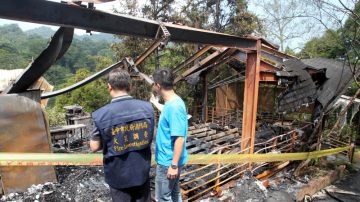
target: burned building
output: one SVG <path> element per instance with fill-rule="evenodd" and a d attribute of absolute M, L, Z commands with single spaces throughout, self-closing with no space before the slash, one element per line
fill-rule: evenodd
<path fill-rule="evenodd" d="M 40 100 L 56 96 L 71 91 L 99 78 L 115 68 L 127 69 L 133 77 L 139 78 L 148 83 L 152 82 L 148 75 L 142 73 L 141 64 L 150 55 L 160 48 L 165 48 L 168 41 L 199 44 L 200 49 L 184 61 L 171 69 L 177 76 L 175 83 L 185 80 L 191 85 L 202 84 L 202 95 L 196 98 L 201 105 L 194 108 L 190 114 L 195 115 L 195 124 L 189 128 L 187 147 L 190 154 L 247 154 L 276 152 L 280 153 L 295 152 L 309 143 L 302 140 L 306 139 L 317 140 L 317 131 L 321 122 L 319 118 L 346 89 L 353 76 L 345 62 L 319 58 L 301 60 L 278 50 L 277 46 L 262 38 L 250 36 L 241 37 L 178 25 L 107 13 L 66 3 L 58 3 L 46 1 L 27 0 L 20 3 L 9 0 L 4 0 L 0 9 L 0 18 L 40 23 L 60 26 L 46 48 L 14 81 L 5 88 L 0 96 L 0 152 L 52 152 L 48 124 L 40 105 Z M 68 87 L 52 92 L 29 91 L 30 87 L 66 52 L 72 43 L 74 28 L 124 35 L 152 38 L 154 43 L 136 58 L 125 58 L 85 79 Z M 244 163 L 189 165 L 181 176 L 181 186 L 184 197 L 189 200 L 195 200 L 208 196 L 212 193 L 220 194 L 225 185 L 241 177 L 247 171 L 257 174 L 285 167 L 289 162 L 273 164 L 264 162 L 258 164 Z M 29 167 L 7 167 L 1 168 L 2 188 L 6 194 L 15 191 L 24 191 L 32 185 L 56 180 L 54 166 Z M 83 169 L 75 176 L 70 176 L 103 188 L 102 183 L 93 183 L 94 179 L 90 175 L 95 173 Z M 307 121 L 300 121 L 286 115 L 303 109 L 304 105 L 311 118 Z M 232 75 L 225 77 L 215 77 L 209 81 L 212 72 L 229 70 L 233 71 Z M 8 136 L 20 141 L 24 147 L 7 145 Z M 215 106 L 209 106 L 209 93 L 215 93 Z M 6 181 L 21 172 L 22 180 Z M 71 192 L 82 190 L 76 186 Z M 28 9 L 26 5 L 32 5 L 32 9 Z M 95 172 L 97 176 L 102 172 Z"/>

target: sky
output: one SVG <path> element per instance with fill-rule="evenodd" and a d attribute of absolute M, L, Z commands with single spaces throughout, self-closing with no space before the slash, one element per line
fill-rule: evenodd
<path fill-rule="evenodd" d="M 21 29 L 25 31 L 28 30 L 43 26 L 50 27 L 54 30 L 58 29 L 57 28 L 56 26 L 51 26 L 40 24 L 31 23 L 25 22 L 16 21 L 12 20 L 2 19 L 0 17 L 0 27 L 1 25 L 10 24 L 18 24 Z M 108 12 L 112 12 L 112 9 L 113 7 L 118 5 L 119 4 L 118 0 L 117 0 L 113 2 L 104 3 L 95 5 L 96 9 Z M 79 35 L 87 34 L 85 30 L 75 29 L 75 33 Z M 60 0 L 50 0 L 48 1 L 60 2 Z"/>

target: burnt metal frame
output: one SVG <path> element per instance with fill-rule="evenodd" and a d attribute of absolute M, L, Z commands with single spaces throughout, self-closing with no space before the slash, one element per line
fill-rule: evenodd
<path fill-rule="evenodd" d="M 242 135 L 241 150 L 249 149 L 245 151 L 252 154 L 254 150 L 254 146 L 256 127 L 256 120 L 258 97 L 259 85 L 260 81 L 273 82 L 277 81 L 275 74 L 278 69 L 275 65 L 284 59 L 294 58 L 293 57 L 279 51 L 271 48 L 262 44 L 261 40 L 258 40 L 256 50 L 251 51 L 242 49 L 234 49 L 239 51 L 238 52 L 231 48 L 223 49 L 217 49 L 211 54 L 192 67 L 181 74 L 175 79 L 175 83 L 183 79 L 187 76 L 202 70 L 202 69 L 206 69 L 202 76 L 204 84 L 203 87 L 203 107 L 202 111 L 205 112 L 202 117 L 204 121 L 208 120 L 207 108 L 208 86 L 205 82 L 207 82 L 207 73 L 222 64 L 225 64 L 232 60 L 236 60 L 246 64 L 244 88 L 244 106 L 242 133 Z M 175 68 L 175 72 L 197 59 L 202 55 L 212 49 L 207 47 L 200 50 Z M 241 60 L 241 56 L 237 58 L 238 54 L 245 54 L 245 61 Z M 226 58 L 223 56 L 229 56 Z"/>
<path fill-rule="evenodd" d="M 174 83 L 175 84 L 191 74 L 192 74 L 200 70 L 201 69 L 206 68 L 206 66 L 211 64 L 216 61 L 217 61 L 218 58 L 222 58 L 228 49 L 229 48 L 220 48 L 199 62 L 199 64 L 196 64 L 182 73 L 182 74 L 175 78 Z M 197 55 L 196 53 L 195 55 Z"/>
<path fill-rule="evenodd" d="M 262 39 L 245 38 L 204 30 L 168 23 L 164 23 L 121 15 L 117 15 L 82 7 L 78 5 L 35 0 L 2 0 L 0 10 L 0 18 L 39 23 L 44 24 L 89 30 L 114 34 L 156 38 L 160 27 L 161 29 L 166 28 L 171 34 L 171 40 L 175 42 L 185 42 L 209 45 L 213 45 L 222 48 L 224 47 L 245 50 L 247 54 L 244 100 L 243 128 L 242 138 L 251 140 L 247 143 L 242 143 L 242 149 L 250 148 L 252 153 L 254 142 L 259 81 L 260 67 L 260 52 L 262 44 L 275 49 L 273 45 Z M 123 60 L 107 68 L 72 87 L 48 94 L 44 94 L 42 98 L 46 98 L 67 92 L 94 80 L 114 68 L 125 65 Z M 146 52 L 136 59 L 135 66 L 139 64 L 151 53 L 163 43 L 158 38 Z M 192 58 L 178 66 L 177 70 L 182 68 L 193 61 L 196 56 L 202 55 L 204 51 L 201 51 Z M 204 64 L 200 64 L 199 67 L 214 60 L 210 57 L 209 60 L 204 59 Z M 186 73 L 198 68 L 195 66 L 189 69 Z M 224 54 L 220 53 L 218 58 L 223 58 Z M 228 51 L 220 51 L 225 53 Z"/>

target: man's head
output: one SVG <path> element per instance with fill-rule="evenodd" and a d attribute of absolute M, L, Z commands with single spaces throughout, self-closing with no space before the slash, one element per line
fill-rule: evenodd
<path fill-rule="evenodd" d="M 153 74 L 153 78 L 154 82 L 153 87 L 153 91 L 162 96 L 164 92 L 168 91 L 172 91 L 173 89 L 174 76 L 171 70 L 167 69 L 157 69 Z"/>
<path fill-rule="evenodd" d="M 118 68 L 111 71 L 108 76 L 108 86 L 110 94 L 112 97 L 116 97 L 119 92 L 124 92 L 128 93 L 130 91 L 131 85 L 131 78 L 128 72 L 125 70 Z"/>

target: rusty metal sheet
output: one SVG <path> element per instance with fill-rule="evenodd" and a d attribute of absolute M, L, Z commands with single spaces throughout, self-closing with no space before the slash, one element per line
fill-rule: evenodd
<path fill-rule="evenodd" d="M 226 110 L 235 109 L 242 109 L 243 85 L 244 87 L 243 83 L 237 82 L 217 87 L 216 90 L 216 115 L 218 116 L 225 115 Z"/>
<path fill-rule="evenodd" d="M 242 109 L 243 107 L 244 86 L 244 82 L 240 81 L 235 81 L 235 82 L 220 86 L 216 87 L 216 107 L 218 113 L 220 113 L 221 109 Z M 259 89 L 259 93 L 258 104 L 258 112 L 272 112 L 276 110 L 276 97 L 285 89 L 270 85 L 261 85 Z"/>
<path fill-rule="evenodd" d="M 0 96 L 0 152 L 29 152 L 44 153 L 51 152 L 48 126 L 42 109 L 40 103 L 23 96 L 12 94 Z M 39 184 L 47 182 L 52 182 L 56 181 L 56 177 L 54 168 L 49 166 L 43 167 L 26 167 L 20 166 L 18 167 L 0 167 L 0 171 L 3 188 L 5 193 L 26 191 L 27 188 L 34 184 Z"/>
<path fill-rule="evenodd" d="M 226 99 L 228 85 L 223 85 L 225 86 L 221 86 L 217 88 L 216 89 L 216 115 L 219 116 L 226 114 L 224 110 L 227 109 L 227 97 Z"/>

